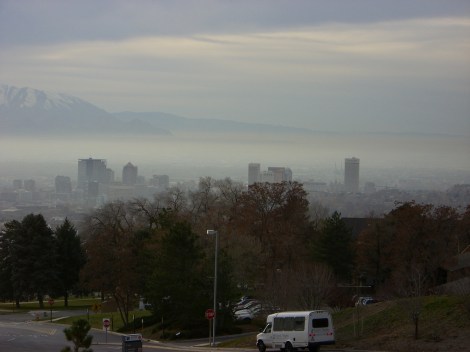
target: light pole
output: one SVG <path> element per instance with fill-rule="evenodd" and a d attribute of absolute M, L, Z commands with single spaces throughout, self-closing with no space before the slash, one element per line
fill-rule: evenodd
<path fill-rule="evenodd" d="M 207 230 L 207 235 L 215 235 L 215 258 L 214 263 L 215 261 L 214 268 L 214 290 L 213 297 L 214 295 L 213 308 L 214 312 L 213 325 L 212 342 L 212 346 L 215 346 L 215 335 L 216 329 L 217 307 L 217 266 L 218 244 L 218 231 L 214 230 Z"/>

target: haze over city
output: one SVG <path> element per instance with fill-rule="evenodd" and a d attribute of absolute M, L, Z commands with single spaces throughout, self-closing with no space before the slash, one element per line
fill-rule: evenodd
<path fill-rule="evenodd" d="M 467 351 L 470 344 L 470 71 L 470 0 L 0 0 L 0 301 L 0 351 L 67 351 L 64 338 L 88 350 L 94 336 L 93 350 L 141 349 L 203 350 L 208 333 L 210 349 L 265 352 L 269 350 L 318 352 L 321 345 L 334 345 L 334 351 Z"/>
<path fill-rule="evenodd" d="M 261 133 L 253 127 L 252 131 L 172 131 L 170 136 L 95 136 L 104 130 L 89 124 L 90 133 L 69 137 L 59 133 L 37 138 L 6 133 L 0 139 L 0 176 L 33 177 L 35 172 L 42 175 L 64 174 L 75 177 L 77 159 L 90 157 L 107 159 L 110 166 L 118 170 L 130 160 L 148 174 L 166 173 L 175 178 L 196 178 L 202 176 L 229 177 L 246 181 L 246 165 L 256 161 L 265 166 L 289 166 L 297 178 L 333 181 L 345 158 L 355 156 L 361 159 L 361 169 L 425 170 L 421 175 L 429 176 L 430 170 L 458 171 L 457 182 L 469 182 L 470 162 L 470 68 L 468 61 L 470 50 L 470 3 L 463 1 L 318 1 L 193 1 L 177 2 L 155 1 L 100 1 L 63 2 L 59 1 L 3 1 L 0 6 L 0 83 L 16 87 L 30 87 L 50 95 L 54 92 L 77 97 L 107 112 L 163 112 L 191 119 L 205 119 L 208 127 L 211 121 L 227 121 L 282 127 L 277 133 Z M 283 127 L 303 129 L 305 134 L 282 131 Z M 7 106 L 3 104 L 0 114 L 5 114 Z"/>

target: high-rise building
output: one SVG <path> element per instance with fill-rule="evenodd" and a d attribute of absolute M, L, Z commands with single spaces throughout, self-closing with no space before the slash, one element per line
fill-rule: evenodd
<path fill-rule="evenodd" d="M 108 176 L 106 164 L 106 159 L 95 159 L 90 158 L 86 159 L 78 159 L 78 170 L 77 187 L 85 190 L 88 188 L 88 184 L 92 182 L 104 183 L 108 183 Z"/>
<path fill-rule="evenodd" d="M 353 157 L 351 158 L 346 158 L 345 161 L 344 184 L 345 191 L 355 193 L 359 192 L 359 165 L 360 159 Z"/>
<path fill-rule="evenodd" d="M 138 167 L 133 165 L 133 164 L 129 162 L 123 167 L 122 176 L 122 183 L 125 185 L 134 185 L 137 183 L 138 171 Z"/>
<path fill-rule="evenodd" d="M 251 185 L 255 183 L 260 182 L 261 180 L 260 164 L 258 163 L 250 163 L 248 166 L 248 184 Z"/>

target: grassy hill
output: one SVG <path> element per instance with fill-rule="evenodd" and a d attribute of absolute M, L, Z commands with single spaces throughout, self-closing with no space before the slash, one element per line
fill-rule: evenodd
<path fill-rule="evenodd" d="M 470 351 L 470 296 L 431 296 L 422 298 L 419 302 L 406 300 L 401 300 L 382 302 L 371 305 L 344 309 L 333 314 L 336 334 L 336 345 L 330 348 L 364 349 L 379 351 L 402 351 L 411 352 L 426 351 L 441 352 L 456 351 Z M 255 331 L 252 335 L 226 344 L 227 347 L 255 346 Z M 415 326 L 410 315 L 414 308 L 420 309 L 418 328 L 418 339 L 415 339 Z M 328 347 L 324 346 L 323 350 L 327 351 Z"/>
<path fill-rule="evenodd" d="M 399 300 L 379 303 L 363 307 L 350 308 L 334 314 L 334 319 L 337 337 L 337 346 L 351 347 L 368 349 L 372 347 L 377 350 L 390 351 L 470 351 L 470 298 L 463 296 L 430 296 L 421 298 L 419 301 Z M 411 317 L 412 311 L 419 311 L 418 330 L 418 338 L 415 340 L 415 325 Z"/>

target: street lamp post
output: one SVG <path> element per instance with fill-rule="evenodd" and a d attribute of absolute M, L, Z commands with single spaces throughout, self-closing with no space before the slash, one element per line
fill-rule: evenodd
<path fill-rule="evenodd" d="M 215 235 L 215 258 L 214 263 L 215 261 L 214 268 L 214 294 L 213 292 L 214 299 L 213 304 L 214 316 L 212 324 L 213 324 L 212 329 L 213 327 L 212 340 L 212 346 L 215 346 L 216 323 L 217 313 L 217 266 L 218 244 L 218 231 L 214 230 L 207 230 L 207 235 Z"/>

